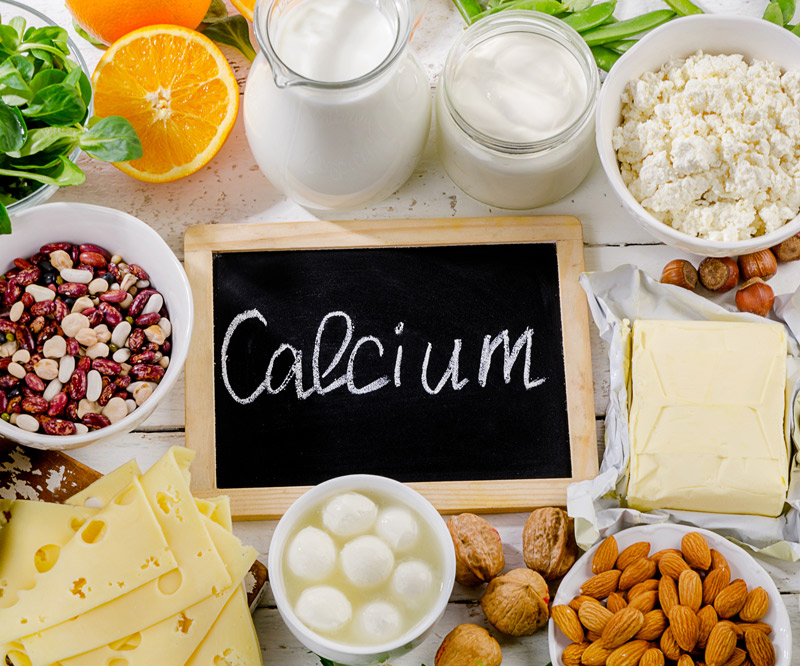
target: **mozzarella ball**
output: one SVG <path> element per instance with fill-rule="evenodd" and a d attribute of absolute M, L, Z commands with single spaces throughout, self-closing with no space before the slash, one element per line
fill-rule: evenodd
<path fill-rule="evenodd" d="M 391 507 L 381 511 L 377 518 L 376 530 L 377 534 L 392 547 L 395 552 L 403 552 L 413 547 L 417 540 L 418 534 L 418 528 L 417 523 L 409 510 L 399 507 Z"/>
<path fill-rule="evenodd" d="M 341 564 L 345 574 L 350 582 L 359 587 L 373 587 L 387 580 L 394 567 L 394 557 L 390 548 L 378 537 L 371 535 L 364 535 L 350 541 L 341 549 Z"/>
<path fill-rule="evenodd" d="M 370 529 L 377 516 L 377 506 L 368 498 L 358 493 L 351 492 L 336 496 L 324 507 L 322 516 L 324 525 L 329 531 L 338 536 L 348 537 L 363 533 Z"/>
<path fill-rule="evenodd" d="M 389 640 L 399 634 L 401 627 L 401 615 L 397 607 L 387 601 L 375 601 L 366 605 L 358 612 L 356 620 L 364 636 L 371 640 L 382 641 Z"/>
<path fill-rule="evenodd" d="M 418 560 L 411 560 L 399 564 L 393 574 L 391 583 L 393 591 L 408 605 L 413 605 L 427 597 L 431 590 L 433 583 L 433 573 L 427 564 Z"/>
<path fill-rule="evenodd" d="M 336 588 L 329 586 L 314 586 L 303 591 L 296 604 L 295 611 L 299 619 L 309 627 L 314 630 L 325 632 L 332 632 L 341 628 L 350 621 L 352 614 L 352 606 L 344 594 Z"/>
<path fill-rule="evenodd" d="M 293 539 L 287 553 L 287 563 L 292 573 L 306 580 L 317 581 L 324 579 L 332 572 L 336 561 L 336 548 L 332 538 L 325 532 L 317 528 L 310 526 L 301 530 Z"/>

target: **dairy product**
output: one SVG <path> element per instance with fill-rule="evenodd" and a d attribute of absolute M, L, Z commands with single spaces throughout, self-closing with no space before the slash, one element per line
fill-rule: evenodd
<path fill-rule="evenodd" d="M 357 620 L 364 634 L 376 640 L 387 640 L 397 634 L 401 623 L 401 615 L 397 607 L 387 601 L 375 601 L 364 606 L 358 613 Z"/>
<path fill-rule="evenodd" d="M 409 560 L 398 565 L 392 576 L 392 588 L 400 599 L 407 605 L 416 605 L 429 594 L 433 581 L 433 577 L 430 567 L 424 562 L 417 560 Z"/>
<path fill-rule="evenodd" d="M 640 321 L 634 323 L 631 368 L 632 400 L 629 419 L 630 467 L 627 499 L 629 506 L 644 510 L 663 508 L 776 516 L 781 512 L 788 487 L 788 452 L 784 431 L 787 339 L 783 326 L 771 323 Z"/>
<path fill-rule="evenodd" d="M 405 552 L 417 544 L 418 530 L 417 522 L 407 509 L 400 507 L 388 507 L 379 513 L 376 525 L 376 532 L 383 540 L 391 546 L 395 553 Z"/>
<path fill-rule="evenodd" d="M 349 537 L 364 532 L 371 527 L 377 516 L 377 507 L 370 499 L 358 493 L 344 493 L 333 498 L 323 509 L 323 523 L 327 529 L 337 536 Z"/>
<path fill-rule="evenodd" d="M 300 531 L 293 540 L 287 553 L 287 563 L 292 572 L 302 578 L 312 581 L 320 580 L 330 575 L 336 562 L 336 549 L 331 537 L 323 531 L 317 528 L 309 526 Z"/>
<path fill-rule="evenodd" d="M 352 607 L 346 596 L 339 590 L 331 586 L 316 586 L 303 590 L 295 606 L 295 611 L 300 620 L 313 629 L 325 632 L 331 632 L 339 629 L 349 622 L 352 616 Z"/>
<path fill-rule="evenodd" d="M 613 133 L 613 143 L 620 165 L 621 176 L 633 196 L 655 218 L 688 235 L 718 241 L 739 241 L 773 231 L 797 215 L 800 210 L 800 155 L 795 148 L 800 140 L 800 71 L 782 72 L 777 64 L 756 60 L 748 64 L 742 55 L 711 55 L 700 52 L 687 58 L 670 60 L 658 72 L 647 72 L 627 85 L 622 96 L 622 123 Z"/>
<path fill-rule="evenodd" d="M 347 543 L 341 551 L 341 562 L 342 568 L 349 581 L 360 587 L 373 587 L 385 581 L 391 573 L 394 567 L 394 557 L 388 546 L 380 538 L 370 535 L 363 535 Z"/>
<path fill-rule="evenodd" d="M 447 173 L 466 193 L 487 204 L 514 209 L 531 208 L 553 202 L 577 187 L 591 168 L 594 152 L 594 108 L 599 82 L 596 66 L 588 48 L 579 36 L 557 19 L 524 11 L 509 10 L 490 16 L 472 25 L 452 47 L 441 75 L 436 97 L 437 138 L 440 157 Z"/>

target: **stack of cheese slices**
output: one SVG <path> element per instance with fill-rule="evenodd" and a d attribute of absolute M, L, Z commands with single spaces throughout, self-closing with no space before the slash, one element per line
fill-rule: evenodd
<path fill-rule="evenodd" d="M 60 505 L 20 500 L 0 502 L 0 665 L 22 666 L 259 666 L 262 660 L 242 581 L 258 553 L 232 535 L 228 499 L 201 500 L 191 497 L 188 469 L 194 454 L 185 448 L 173 448 L 143 476 L 133 460 Z"/>

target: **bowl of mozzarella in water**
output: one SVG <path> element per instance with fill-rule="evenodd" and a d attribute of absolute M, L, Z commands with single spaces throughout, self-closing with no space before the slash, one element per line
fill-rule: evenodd
<path fill-rule="evenodd" d="M 381 476 L 351 475 L 332 479 L 309 490 L 290 507 L 277 526 L 270 545 L 268 561 L 271 587 L 281 616 L 293 635 L 310 650 L 334 662 L 355 666 L 382 663 L 418 646 L 445 611 L 455 580 L 455 555 L 445 521 L 423 496 L 401 483 Z"/>

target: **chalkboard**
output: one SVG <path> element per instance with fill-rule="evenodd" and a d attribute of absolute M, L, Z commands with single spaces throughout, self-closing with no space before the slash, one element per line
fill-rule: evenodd
<path fill-rule="evenodd" d="M 268 226 L 265 237 L 256 240 L 249 225 L 237 249 L 230 245 L 242 228 L 205 227 L 187 233 L 187 264 L 196 297 L 208 299 L 210 308 L 197 303 L 198 319 L 208 320 L 198 327 L 212 353 L 208 367 L 187 366 L 187 443 L 196 448 L 195 433 L 203 433 L 199 448 L 209 450 L 208 490 L 231 492 L 235 513 L 241 517 L 281 514 L 288 494 L 336 476 L 354 473 L 380 474 L 429 489 L 482 487 L 468 504 L 471 509 L 521 508 L 533 503 L 528 496 L 507 507 L 509 484 L 559 485 L 594 472 L 594 458 L 593 408 L 588 416 L 590 433 L 578 433 L 587 446 L 574 446 L 573 438 L 588 419 L 570 409 L 570 362 L 577 360 L 565 332 L 586 326 L 585 303 L 576 317 L 564 319 L 566 243 L 580 244 L 580 226 L 574 218 L 548 218 L 562 221 L 553 238 L 542 238 L 541 218 L 520 218 L 506 227 L 512 236 L 537 231 L 536 237 L 521 242 L 501 236 L 484 239 L 480 232 L 504 230 L 494 219 L 458 232 L 464 222 L 414 221 L 413 241 L 392 243 L 384 221 L 373 223 L 369 235 L 338 223 L 340 242 L 307 245 L 307 233 L 317 234 L 324 223 Z M 583 367 L 583 394 L 591 390 L 591 369 Z M 565 240 L 561 236 L 578 229 L 577 239 Z M 443 231 L 450 242 L 434 242 Z M 577 273 L 566 278 L 577 288 Z M 494 485 L 495 498 L 482 494 Z M 203 421 L 202 431 L 192 427 L 195 420 Z M 591 394 L 581 400 L 591 410 Z M 292 238 L 298 247 L 282 247 Z"/>

